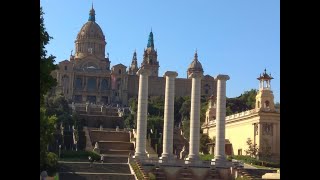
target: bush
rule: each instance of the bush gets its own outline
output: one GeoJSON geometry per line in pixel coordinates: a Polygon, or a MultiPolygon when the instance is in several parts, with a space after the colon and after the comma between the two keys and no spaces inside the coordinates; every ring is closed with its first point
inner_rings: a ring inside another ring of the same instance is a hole
{"type": "Polygon", "coordinates": [[[251,164],[251,163],[255,165],[263,166],[268,167],[278,168],[280,167],[280,163],[271,162],[258,160],[249,156],[238,155],[233,157],[235,159],[240,160],[246,163],[251,164]]]}
{"type": "Polygon", "coordinates": [[[200,155],[200,159],[206,161],[212,161],[210,160],[214,159],[214,155],[210,154],[203,154],[205,155],[200,155]]]}
{"type": "Polygon", "coordinates": [[[49,176],[54,176],[58,169],[58,157],[55,153],[49,152],[47,155],[46,164],[47,172],[49,176]]]}

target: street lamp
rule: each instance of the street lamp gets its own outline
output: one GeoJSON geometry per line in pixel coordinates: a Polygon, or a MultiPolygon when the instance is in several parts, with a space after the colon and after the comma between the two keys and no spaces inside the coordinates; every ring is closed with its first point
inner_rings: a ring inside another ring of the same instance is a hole
{"type": "Polygon", "coordinates": [[[59,158],[60,160],[61,149],[61,145],[59,145],[59,158]]]}

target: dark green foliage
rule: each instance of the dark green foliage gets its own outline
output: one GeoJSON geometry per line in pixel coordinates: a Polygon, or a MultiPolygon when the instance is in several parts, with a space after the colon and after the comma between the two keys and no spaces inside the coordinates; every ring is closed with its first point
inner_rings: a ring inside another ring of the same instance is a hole
{"type": "Polygon", "coordinates": [[[234,98],[227,98],[226,103],[227,108],[226,111],[227,116],[233,114],[238,113],[243,111],[248,110],[255,108],[255,99],[257,92],[255,89],[251,89],[250,91],[246,91],[238,97],[234,98]]]}
{"type": "Polygon", "coordinates": [[[207,134],[201,134],[200,143],[200,152],[203,152],[203,154],[208,154],[209,152],[207,144],[212,142],[212,141],[207,134]]]}
{"type": "Polygon", "coordinates": [[[184,102],[183,102],[179,111],[179,112],[181,116],[181,120],[183,121],[187,119],[189,120],[190,118],[191,102],[191,100],[189,96],[187,96],[183,98],[184,100],[184,102]]]}
{"type": "Polygon", "coordinates": [[[130,113],[130,114],[124,116],[124,126],[127,128],[136,128],[136,120],[135,115],[130,113]]]}
{"type": "Polygon", "coordinates": [[[40,7],[40,102],[43,103],[43,97],[50,89],[56,85],[56,79],[55,79],[51,76],[51,72],[57,68],[57,67],[54,63],[54,59],[55,57],[51,55],[47,58],[47,52],[44,47],[48,44],[50,39],[53,39],[49,35],[45,28],[42,7],[40,7]]]}
{"type": "Polygon", "coordinates": [[[75,116],[74,119],[71,115],[71,109],[68,105],[68,103],[66,99],[61,95],[56,95],[58,96],[45,96],[45,106],[47,110],[47,114],[50,115],[56,115],[58,119],[57,122],[57,124],[61,124],[62,123],[64,127],[66,127],[74,125],[74,121],[78,121],[79,124],[80,122],[76,119],[79,117],[75,116]]]}
{"type": "Polygon", "coordinates": [[[200,159],[206,161],[212,161],[210,160],[214,159],[214,155],[212,154],[205,154],[201,155],[200,153],[200,159]]]}
{"type": "Polygon", "coordinates": [[[258,154],[259,148],[258,150],[257,144],[253,143],[251,139],[249,138],[248,137],[246,144],[247,142],[248,148],[249,149],[245,150],[246,154],[252,157],[256,157],[258,154]]]}
{"type": "Polygon", "coordinates": [[[138,101],[137,98],[130,98],[129,101],[129,106],[130,106],[132,111],[135,113],[137,112],[137,105],[138,101]]]}
{"type": "Polygon", "coordinates": [[[58,156],[54,153],[50,152],[48,153],[47,154],[46,163],[45,167],[46,165],[47,172],[49,176],[55,176],[53,175],[57,172],[58,168],[58,156]]]}
{"type": "Polygon", "coordinates": [[[249,156],[237,155],[232,157],[234,158],[232,159],[236,159],[245,162],[243,163],[251,164],[251,163],[255,165],[263,166],[268,167],[278,168],[280,167],[280,163],[272,162],[258,160],[254,158],[249,156]]]}
{"type": "Polygon", "coordinates": [[[182,120],[182,117],[180,113],[179,112],[181,108],[184,101],[183,97],[175,97],[174,108],[174,125],[177,126],[178,126],[179,122],[180,124],[182,120]]]}
{"type": "Polygon", "coordinates": [[[54,125],[56,122],[57,118],[54,116],[47,117],[46,111],[44,107],[40,107],[40,173],[42,170],[46,170],[48,160],[47,158],[48,154],[48,150],[47,149],[49,144],[53,142],[54,136],[53,137],[54,129],[54,125]]]}
{"type": "Polygon", "coordinates": [[[152,116],[158,116],[163,117],[164,113],[164,97],[160,96],[153,96],[155,97],[151,97],[149,98],[148,107],[148,113],[152,116]]]}
{"type": "Polygon", "coordinates": [[[184,134],[184,136],[189,142],[190,132],[190,120],[188,119],[186,119],[182,121],[182,130],[184,134]]]}

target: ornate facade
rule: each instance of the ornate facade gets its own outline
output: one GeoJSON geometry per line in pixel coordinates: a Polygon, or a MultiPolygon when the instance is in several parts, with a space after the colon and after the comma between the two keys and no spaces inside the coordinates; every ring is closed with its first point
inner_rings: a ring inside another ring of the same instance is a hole
{"type": "MultiPolygon", "coordinates": [[[[226,117],[225,137],[229,144],[227,155],[245,155],[245,150],[248,150],[247,140],[249,137],[252,141],[252,143],[256,144],[259,149],[260,155],[264,155],[271,156],[275,160],[279,160],[280,156],[280,109],[275,109],[273,93],[271,89],[271,74],[267,74],[266,70],[257,78],[259,81],[259,90],[256,96],[256,101],[255,108],[250,110],[231,115],[226,117]]],[[[202,127],[204,133],[209,135],[212,139],[216,134],[216,112],[215,97],[211,96],[209,99],[209,105],[206,114],[206,120],[202,127]]],[[[213,147],[210,152],[213,153],[213,147]]]]}
{"type": "MultiPolygon", "coordinates": [[[[83,103],[88,102],[96,104],[118,104],[127,105],[129,98],[138,96],[139,77],[136,74],[139,69],[138,65],[137,52],[133,53],[132,63],[128,68],[122,64],[117,64],[110,67],[111,62],[108,55],[105,56],[107,41],[105,36],[102,30],[95,20],[95,11],[92,6],[89,15],[88,23],[87,21],[80,30],[75,41],[75,53],[71,53],[70,58],[59,63],[59,70],[54,71],[52,75],[56,77],[58,84],[55,91],[63,93],[66,98],[76,103],[83,103]]],[[[159,75],[159,64],[153,38],[152,30],[149,35],[147,46],[143,53],[143,57],[140,69],[148,69],[152,72],[149,78],[149,96],[164,96],[165,89],[165,78],[159,75]]],[[[191,79],[185,78],[176,78],[175,92],[176,96],[190,96],[191,92],[191,79]]],[[[205,75],[201,82],[201,95],[208,95],[214,94],[216,85],[215,79],[209,75],[205,75]]],[[[198,66],[202,67],[198,59],[197,53],[195,53],[194,59],[189,68],[188,71],[198,68],[198,66]]]]}

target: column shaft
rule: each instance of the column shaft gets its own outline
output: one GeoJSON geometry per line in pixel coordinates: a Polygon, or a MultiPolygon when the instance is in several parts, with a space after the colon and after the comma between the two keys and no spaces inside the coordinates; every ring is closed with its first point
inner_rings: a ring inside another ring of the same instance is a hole
{"type": "Polygon", "coordinates": [[[146,73],[142,70],[143,71],[138,73],[140,74],[139,81],[139,85],[138,100],[137,119],[137,135],[136,144],[135,157],[142,157],[140,158],[146,157],[146,139],[147,125],[147,121],[148,93],[148,75],[150,75],[146,73]]]}
{"type": "Polygon", "coordinates": [[[165,74],[166,78],[165,96],[164,115],[164,119],[163,140],[163,148],[162,159],[168,158],[171,159],[173,158],[173,138],[174,118],[174,105],[175,85],[175,79],[178,73],[174,72],[167,71],[165,74]]]}
{"type": "Polygon", "coordinates": [[[190,139],[189,152],[188,159],[193,160],[198,160],[199,158],[199,153],[200,133],[200,109],[201,103],[200,105],[201,85],[201,77],[194,76],[193,78],[192,76],[192,84],[191,103],[190,122],[190,139]]]}
{"type": "Polygon", "coordinates": [[[217,99],[216,120],[216,146],[215,144],[216,149],[216,153],[215,157],[217,166],[223,166],[225,161],[226,161],[225,152],[225,126],[226,106],[226,82],[229,78],[229,76],[225,75],[218,75],[217,80],[218,78],[217,85],[217,99]]]}

